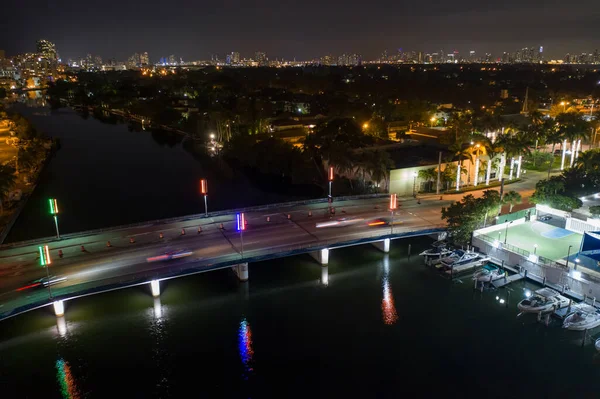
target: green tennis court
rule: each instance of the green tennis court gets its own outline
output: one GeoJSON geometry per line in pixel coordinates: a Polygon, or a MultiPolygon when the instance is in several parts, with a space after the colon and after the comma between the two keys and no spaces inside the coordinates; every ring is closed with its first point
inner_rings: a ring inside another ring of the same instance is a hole
{"type": "Polygon", "coordinates": [[[534,221],[514,226],[509,225],[507,230],[506,228],[496,232],[491,232],[486,235],[493,239],[504,243],[506,231],[507,237],[506,243],[530,252],[549,259],[556,260],[566,257],[571,246],[571,254],[578,252],[582,239],[582,235],[541,222],[534,221]],[[534,248],[537,244],[537,249],[534,248]]]}

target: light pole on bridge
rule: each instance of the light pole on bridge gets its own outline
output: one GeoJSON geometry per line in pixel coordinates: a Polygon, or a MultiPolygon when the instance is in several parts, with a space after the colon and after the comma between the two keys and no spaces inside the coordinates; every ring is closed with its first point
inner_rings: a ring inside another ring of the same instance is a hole
{"type": "Polygon", "coordinates": [[[203,194],[204,199],[205,213],[205,217],[208,217],[207,204],[207,193],[208,195],[207,188],[207,180],[205,179],[201,179],[200,182],[200,191],[202,196],[203,194]]]}
{"type": "Polygon", "coordinates": [[[397,194],[390,194],[390,202],[391,220],[391,224],[390,222],[391,228],[391,234],[393,234],[394,218],[394,212],[397,208],[397,194]]]}
{"type": "Polygon", "coordinates": [[[239,213],[236,215],[237,225],[237,229],[240,233],[241,245],[241,256],[243,260],[243,232],[246,228],[246,221],[244,213],[239,213]]]}
{"type": "Polygon", "coordinates": [[[43,245],[45,246],[40,246],[38,247],[40,256],[40,265],[44,267],[45,267],[47,274],[47,280],[46,282],[49,294],[49,298],[52,299],[52,294],[50,286],[49,266],[51,262],[50,254],[48,245],[43,245]]]}
{"type": "Polygon", "coordinates": [[[57,200],[53,198],[49,198],[49,207],[50,213],[53,217],[55,225],[56,233],[57,238],[60,239],[59,229],[57,216],[59,212],[57,204],[57,200]]]}

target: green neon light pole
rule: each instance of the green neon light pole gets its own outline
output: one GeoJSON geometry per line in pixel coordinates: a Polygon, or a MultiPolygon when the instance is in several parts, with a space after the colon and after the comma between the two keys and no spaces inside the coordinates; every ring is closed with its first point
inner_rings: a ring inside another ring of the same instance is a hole
{"type": "Polygon", "coordinates": [[[50,254],[48,245],[43,245],[45,246],[40,246],[38,247],[40,256],[40,265],[44,267],[45,267],[47,274],[47,286],[49,294],[50,299],[52,299],[52,294],[50,286],[49,266],[51,262],[50,254]]]}
{"type": "Polygon", "coordinates": [[[57,216],[59,212],[56,199],[51,198],[51,199],[47,200],[49,201],[50,214],[53,216],[55,225],[57,238],[60,239],[60,236],[58,224],[58,220],[57,216]]]}

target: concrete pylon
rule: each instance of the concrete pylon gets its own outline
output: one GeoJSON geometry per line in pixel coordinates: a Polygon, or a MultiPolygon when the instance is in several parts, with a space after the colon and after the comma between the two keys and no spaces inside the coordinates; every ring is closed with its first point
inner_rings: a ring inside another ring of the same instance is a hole
{"type": "Polygon", "coordinates": [[[376,248],[385,253],[388,253],[390,249],[390,238],[385,238],[385,239],[381,241],[377,241],[372,243],[376,248]]]}
{"type": "Polygon", "coordinates": [[[232,269],[239,279],[239,280],[243,282],[248,281],[249,277],[249,267],[247,262],[239,264],[233,266],[232,269]]]}
{"type": "Polygon", "coordinates": [[[58,300],[58,301],[53,302],[53,307],[55,314],[57,317],[64,316],[64,304],[62,300],[58,300]]]}
{"type": "Polygon", "coordinates": [[[158,280],[152,280],[150,283],[153,297],[159,297],[160,295],[160,285],[158,280]]]}
{"type": "Polygon", "coordinates": [[[309,255],[322,265],[328,265],[329,261],[329,248],[325,248],[318,251],[313,252],[309,252],[309,255]]]}

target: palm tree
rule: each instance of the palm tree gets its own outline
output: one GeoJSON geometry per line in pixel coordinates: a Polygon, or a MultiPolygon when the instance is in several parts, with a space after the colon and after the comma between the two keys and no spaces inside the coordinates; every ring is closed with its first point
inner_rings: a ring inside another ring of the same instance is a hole
{"type": "Polygon", "coordinates": [[[381,180],[385,180],[386,184],[386,191],[387,189],[387,185],[389,170],[393,168],[394,164],[390,157],[388,153],[384,151],[374,151],[367,157],[365,166],[371,177],[372,183],[373,181],[378,188],[381,180]]]}
{"type": "Polygon", "coordinates": [[[576,159],[575,167],[580,169],[585,172],[598,171],[600,168],[600,151],[596,150],[589,150],[580,154],[577,160],[576,159]]]}
{"type": "Polygon", "coordinates": [[[16,182],[16,178],[15,171],[11,166],[5,165],[0,165],[0,214],[4,214],[3,201],[10,190],[16,182]]]}
{"type": "Polygon", "coordinates": [[[434,167],[432,168],[431,168],[419,170],[418,174],[418,178],[425,181],[426,183],[430,183],[432,181],[437,178],[437,174],[436,170],[438,170],[434,167]]]}
{"type": "Polygon", "coordinates": [[[513,206],[522,202],[522,198],[520,194],[517,192],[513,190],[510,191],[506,193],[505,193],[503,199],[502,197],[502,202],[505,204],[510,204],[509,211],[509,213],[512,213],[513,206]]]}

